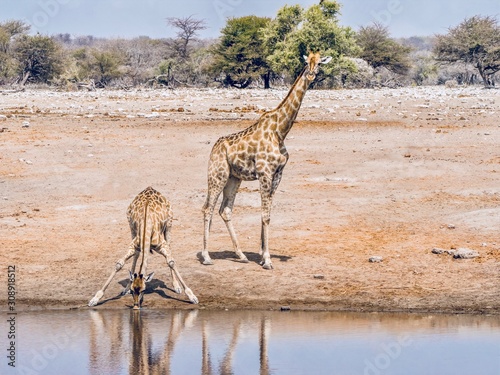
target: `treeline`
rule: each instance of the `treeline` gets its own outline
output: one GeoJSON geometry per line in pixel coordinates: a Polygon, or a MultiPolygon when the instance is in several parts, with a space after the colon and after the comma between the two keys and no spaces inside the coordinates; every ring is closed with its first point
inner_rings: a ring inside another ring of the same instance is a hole
{"type": "Polygon", "coordinates": [[[12,20],[0,22],[0,85],[50,84],[68,90],[83,88],[91,90],[104,87],[127,88],[139,86],[156,87],[200,87],[215,86],[238,87],[267,87],[288,83],[294,79],[303,67],[302,56],[311,51],[321,51],[323,56],[332,56],[332,62],[321,71],[314,84],[320,87],[363,87],[447,84],[474,84],[495,85],[495,75],[500,69],[500,28],[495,17],[474,16],[451,28],[443,35],[397,39],[391,38],[387,28],[379,24],[362,27],[357,31],[339,24],[340,3],[325,0],[306,9],[298,5],[282,7],[274,18],[250,16],[228,19],[218,39],[201,39],[200,34],[206,27],[205,21],[194,17],[168,18],[166,24],[176,30],[176,37],[160,39],[141,37],[130,39],[110,39],[64,34],[49,36],[29,34],[30,27],[21,21],[12,20]]]}

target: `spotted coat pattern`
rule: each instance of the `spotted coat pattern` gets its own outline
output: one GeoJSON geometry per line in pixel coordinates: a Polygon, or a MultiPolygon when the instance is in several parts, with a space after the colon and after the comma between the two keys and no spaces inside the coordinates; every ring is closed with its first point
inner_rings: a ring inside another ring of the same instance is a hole
{"type": "Polygon", "coordinates": [[[115,275],[124,265],[127,260],[133,257],[129,283],[121,294],[132,293],[134,305],[134,309],[140,308],[146,287],[146,283],[152,279],[153,273],[146,275],[148,253],[157,252],[165,258],[171,271],[174,290],[178,293],[182,292],[181,286],[192,303],[198,303],[198,299],[186,284],[180,275],[173,257],[170,245],[171,241],[171,230],[173,218],[173,213],[169,201],[159,192],[152,187],[148,187],[136,196],[127,209],[127,216],[132,236],[132,241],[125,256],[117,261],[115,268],[104,285],[89,302],[89,307],[97,304],[115,275]],[[140,257],[140,265],[136,271],[136,264],[140,257]]]}
{"type": "Polygon", "coordinates": [[[267,269],[272,268],[268,247],[268,229],[270,221],[272,198],[281,180],[283,170],[289,158],[284,142],[295,121],[303,99],[310,82],[314,79],[319,70],[319,64],[329,62],[330,58],[321,58],[319,53],[311,53],[306,59],[306,65],[285,98],[275,109],[263,114],[256,123],[237,133],[221,137],[214,145],[209,159],[208,170],[208,192],[206,201],[203,208],[205,229],[204,234],[204,244],[202,255],[204,264],[212,264],[208,249],[208,241],[210,226],[215,205],[222,191],[223,198],[219,213],[226,224],[232,240],[234,249],[241,261],[246,262],[248,258],[241,252],[231,220],[231,216],[237,191],[242,181],[259,180],[261,198],[262,214],[261,244],[262,266],[267,269]]]}

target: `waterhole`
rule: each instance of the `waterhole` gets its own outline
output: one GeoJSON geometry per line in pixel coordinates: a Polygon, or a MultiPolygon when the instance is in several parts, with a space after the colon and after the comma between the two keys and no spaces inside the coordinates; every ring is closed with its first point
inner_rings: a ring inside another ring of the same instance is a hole
{"type": "Polygon", "coordinates": [[[404,374],[464,375],[469,374],[500,375],[500,316],[387,314],[377,313],[364,314],[356,313],[279,311],[216,311],[198,310],[184,311],[145,309],[141,311],[94,309],[18,313],[16,320],[16,368],[10,366],[4,355],[1,360],[1,374],[246,374],[357,374],[363,375],[404,374]]]}

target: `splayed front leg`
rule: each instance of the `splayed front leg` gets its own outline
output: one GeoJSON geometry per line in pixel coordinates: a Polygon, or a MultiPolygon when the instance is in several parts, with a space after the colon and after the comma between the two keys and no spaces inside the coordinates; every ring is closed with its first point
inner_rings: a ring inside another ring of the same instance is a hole
{"type": "Polygon", "coordinates": [[[198,304],[198,299],[191,290],[186,284],[182,278],[176,266],[175,260],[173,258],[170,252],[170,249],[167,250],[166,242],[163,242],[155,251],[164,256],[171,271],[173,282],[173,286],[175,291],[180,294],[183,288],[185,293],[189,299],[193,304],[198,304]]]}
{"type": "Polygon", "coordinates": [[[136,242],[132,241],[125,256],[117,261],[114,269],[103,286],[88,303],[89,307],[97,305],[97,304],[102,297],[105,291],[118,271],[122,269],[126,261],[132,257],[136,252],[136,242]]]}

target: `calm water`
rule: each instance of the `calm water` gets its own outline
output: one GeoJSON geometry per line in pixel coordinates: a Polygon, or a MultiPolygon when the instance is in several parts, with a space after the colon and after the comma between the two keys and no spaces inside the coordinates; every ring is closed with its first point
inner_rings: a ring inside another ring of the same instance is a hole
{"type": "Polygon", "coordinates": [[[428,315],[334,313],[324,312],[192,311],[140,310],[87,310],[19,313],[17,317],[16,368],[9,368],[5,354],[1,356],[0,374],[97,374],[306,374],[379,375],[383,374],[500,375],[500,317],[428,315]]]}

